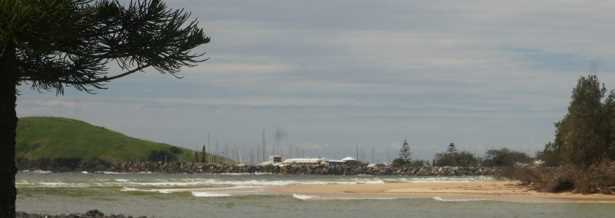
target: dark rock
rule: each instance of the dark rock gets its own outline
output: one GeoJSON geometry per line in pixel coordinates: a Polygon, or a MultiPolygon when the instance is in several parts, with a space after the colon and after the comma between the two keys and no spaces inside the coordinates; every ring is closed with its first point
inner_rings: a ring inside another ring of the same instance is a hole
{"type": "MultiPolygon", "coordinates": [[[[47,214],[33,214],[22,212],[17,212],[16,214],[16,218],[132,218],[132,216],[128,216],[120,214],[116,215],[106,215],[98,210],[90,210],[83,214],[76,213],[70,214],[51,215],[47,214]]],[[[146,218],[148,217],[142,216],[138,217],[139,218],[146,218]]]]}
{"type": "Polygon", "coordinates": [[[104,217],[104,213],[103,213],[98,210],[95,209],[93,210],[88,211],[84,214],[89,217],[96,218],[104,217]]]}

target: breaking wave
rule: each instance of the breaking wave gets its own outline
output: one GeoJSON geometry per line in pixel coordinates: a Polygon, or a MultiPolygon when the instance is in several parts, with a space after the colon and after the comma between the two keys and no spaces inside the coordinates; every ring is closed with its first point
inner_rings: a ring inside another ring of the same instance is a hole
{"type": "MultiPolygon", "coordinates": [[[[70,181],[66,181],[62,179],[56,179],[48,181],[42,180],[38,178],[33,180],[25,179],[18,180],[16,184],[18,187],[49,188],[77,188],[100,187],[121,187],[144,188],[200,188],[213,187],[220,188],[227,187],[256,188],[295,185],[310,185],[333,184],[349,185],[358,184],[375,184],[416,182],[414,183],[429,182],[461,182],[465,181],[469,182],[487,180],[493,180],[493,177],[405,177],[393,178],[389,177],[381,178],[377,177],[367,178],[356,177],[352,178],[336,178],[332,179],[328,178],[308,179],[283,179],[278,178],[274,179],[267,178],[263,179],[231,178],[171,178],[167,179],[153,178],[136,178],[119,174],[110,174],[114,176],[110,178],[104,177],[70,181]]],[[[81,174],[85,177],[91,176],[91,174],[81,174]]]]}
{"type": "Polygon", "coordinates": [[[198,192],[194,191],[192,192],[191,192],[194,197],[230,197],[233,195],[226,193],[222,193],[204,192],[198,192]]]}
{"type": "Polygon", "coordinates": [[[356,178],[340,180],[269,180],[265,179],[259,180],[239,180],[217,179],[193,178],[164,180],[166,179],[145,180],[122,178],[116,178],[112,179],[102,179],[86,181],[37,181],[21,180],[17,182],[17,186],[26,187],[63,188],[108,187],[191,187],[261,187],[282,186],[298,184],[316,185],[321,184],[382,184],[386,181],[376,178],[372,179],[356,178]]]}
{"type": "Polygon", "coordinates": [[[301,194],[297,194],[296,193],[292,194],[292,197],[299,200],[351,200],[394,200],[399,199],[401,198],[391,197],[369,197],[361,196],[353,197],[333,196],[328,196],[326,197],[314,195],[301,194]]]}
{"type": "Polygon", "coordinates": [[[495,178],[491,176],[473,176],[469,177],[408,177],[392,178],[388,178],[382,179],[387,183],[416,183],[429,182],[427,183],[436,182],[465,182],[484,181],[488,181],[495,180],[495,178]]]}
{"type": "Polygon", "coordinates": [[[23,173],[41,174],[48,174],[53,173],[52,171],[44,170],[23,170],[18,172],[23,173]]]}
{"type": "Polygon", "coordinates": [[[448,199],[437,196],[436,196],[432,198],[433,200],[443,202],[468,202],[481,201],[485,201],[485,199],[474,199],[452,198],[448,199]]]}
{"type": "Polygon", "coordinates": [[[292,197],[296,199],[303,200],[312,200],[320,198],[319,196],[310,195],[300,194],[292,194],[292,197]]]}

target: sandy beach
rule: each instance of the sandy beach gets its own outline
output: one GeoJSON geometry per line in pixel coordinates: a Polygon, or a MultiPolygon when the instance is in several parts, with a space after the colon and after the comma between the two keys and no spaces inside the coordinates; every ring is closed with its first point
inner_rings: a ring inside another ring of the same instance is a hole
{"type": "Polygon", "coordinates": [[[300,184],[269,188],[269,191],[281,194],[293,194],[305,199],[346,199],[395,198],[431,198],[443,201],[478,201],[482,200],[516,202],[544,202],[563,203],[567,202],[574,203],[615,203],[615,195],[595,194],[555,193],[544,193],[531,190],[517,182],[511,181],[440,181],[436,182],[416,182],[369,184],[322,184],[314,185],[300,184]]]}

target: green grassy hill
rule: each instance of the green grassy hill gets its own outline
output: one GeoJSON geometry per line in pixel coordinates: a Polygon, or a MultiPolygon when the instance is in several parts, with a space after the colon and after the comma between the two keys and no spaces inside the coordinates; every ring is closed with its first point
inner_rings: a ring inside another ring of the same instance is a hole
{"type": "Polygon", "coordinates": [[[149,141],[130,137],[120,133],[111,130],[74,119],[51,117],[24,117],[19,119],[17,131],[16,144],[16,154],[18,158],[33,160],[44,158],[54,159],[59,158],[78,158],[83,160],[94,159],[98,159],[110,161],[146,160],[150,159],[153,153],[159,153],[172,154],[177,160],[186,161],[192,161],[194,158],[194,151],[166,144],[149,141]]]}

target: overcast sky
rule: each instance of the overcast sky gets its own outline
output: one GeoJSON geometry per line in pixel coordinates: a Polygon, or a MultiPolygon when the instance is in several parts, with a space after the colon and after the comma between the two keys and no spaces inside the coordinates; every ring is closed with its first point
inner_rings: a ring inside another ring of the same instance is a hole
{"type": "Polygon", "coordinates": [[[220,1],[188,0],[168,0],[169,7],[189,9],[212,38],[212,42],[203,48],[211,60],[180,72],[184,79],[178,79],[150,70],[110,84],[109,89],[92,96],[69,90],[65,96],[55,96],[55,92],[37,93],[22,85],[18,105],[18,116],[48,115],[76,118],[123,132],[132,136],[195,148],[207,142],[207,134],[211,133],[211,141],[246,148],[252,148],[261,141],[261,131],[265,127],[269,143],[273,141],[273,129],[283,129],[287,134],[279,144],[305,148],[309,154],[336,158],[353,155],[357,144],[369,158],[373,146],[379,159],[394,156],[405,137],[412,146],[414,158],[430,159],[435,152],[445,151],[447,143],[454,142],[460,149],[482,154],[486,149],[504,147],[533,153],[553,138],[554,124],[565,113],[571,91],[578,77],[586,72],[598,71],[600,79],[610,88],[615,88],[613,59],[615,55],[615,1],[526,0],[418,1],[352,0],[300,1],[288,0],[266,1],[226,0],[220,1]]]}

